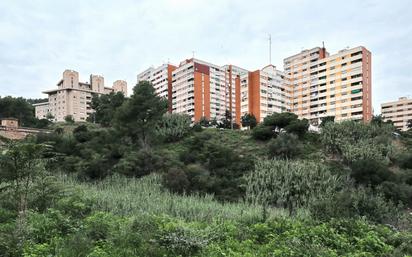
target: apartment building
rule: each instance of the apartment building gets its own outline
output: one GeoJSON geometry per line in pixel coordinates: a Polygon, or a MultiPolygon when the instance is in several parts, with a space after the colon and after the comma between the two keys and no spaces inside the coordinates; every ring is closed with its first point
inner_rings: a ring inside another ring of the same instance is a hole
{"type": "Polygon", "coordinates": [[[324,47],[315,47],[284,59],[284,71],[279,70],[273,65],[269,65],[259,70],[249,71],[234,65],[228,65],[220,66],[197,59],[186,59],[177,66],[165,64],[157,68],[150,68],[136,76],[138,82],[144,80],[150,81],[159,95],[169,99],[169,111],[177,113],[185,113],[191,116],[193,121],[198,121],[203,117],[220,120],[224,118],[227,109],[232,113],[233,121],[240,125],[242,116],[248,113],[254,115],[259,123],[269,114],[284,112],[295,112],[301,119],[306,118],[314,125],[318,125],[322,117],[334,116],[336,121],[350,119],[354,120],[369,121],[372,117],[371,64],[371,53],[365,48],[361,46],[342,50],[331,56],[324,47]]]}
{"type": "Polygon", "coordinates": [[[48,95],[48,102],[44,103],[40,103],[35,105],[36,118],[45,118],[49,112],[54,117],[54,121],[63,121],[66,116],[71,115],[75,121],[85,121],[87,118],[93,111],[90,105],[93,96],[96,95],[108,94],[112,92],[122,92],[127,96],[127,82],[120,80],[115,81],[112,87],[105,87],[104,81],[104,77],[99,75],[90,75],[90,82],[79,82],[79,72],[72,70],[64,70],[62,79],[57,82],[57,89],[48,90],[43,92],[48,95]]]}
{"type": "Polygon", "coordinates": [[[274,113],[286,112],[290,110],[290,94],[289,89],[285,84],[285,77],[283,72],[276,69],[275,65],[268,65],[262,69],[247,73],[247,75],[241,77],[241,116],[242,116],[248,113],[254,115],[259,123],[266,117],[274,113]]]}
{"type": "Polygon", "coordinates": [[[300,53],[284,59],[284,67],[286,78],[286,83],[291,93],[290,110],[295,113],[301,118],[306,118],[314,125],[319,124],[321,118],[327,116],[334,116],[336,121],[349,119],[356,120],[368,121],[372,118],[371,87],[371,53],[365,48],[360,46],[354,48],[342,50],[335,54],[330,55],[324,47],[316,47],[309,50],[305,50],[300,53]]]}
{"type": "Polygon", "coordinates": [[[404,131],[408,130],[407,125],[408,121],[412,119],[412,99],[408,99],[407,97],[401,97],[396,101],[384,103],[381,104],[381,113],[385,121],[392,121],[397,129],[404,131]]]}
{"type": "Polygon", "coordinates": [[[185,113],[191,116],[193,121],[199,121],[203,116],[210,120],[214,119],[219,120],[224,119],[226,110],[232,110],[232,117],[236,118],[235,95],[235,91],[231,88],[236,82],[236,78],[229,74],[225,67],[223,67],[192,58],[182,61],[176,69],[172,73],[172,112],[181,113],[185,113]]]}
{"type": "Polygon", "coordinates": [[[34,104],[33,105],[35,108],[35,116],[39,119],[44,119],[48,117],[46,116],[50,113],[49,108],[49,102],[44,102],[40,103],[34,104]]]}
{"type": "Polygon", "coordinates": [[[147,81],[151,82],[155,90],[158,95],[167,99],[168,101],[168,111],[172,113],[172,73],[176,68],[176,66],[169,64],[164,64],[156,68],[151,67],[141,73],[137,74],[137,84],[141,81],[147,81]]]}

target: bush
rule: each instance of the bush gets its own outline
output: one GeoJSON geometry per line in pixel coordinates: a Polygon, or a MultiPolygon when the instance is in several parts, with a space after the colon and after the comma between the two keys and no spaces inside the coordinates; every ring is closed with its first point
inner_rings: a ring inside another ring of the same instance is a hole
{"type": "Polygon", "coordinates": [[[404,169],[412,169],[412,154],[410,153],[405,153],[407,154],[402,154],[399,159],[400,159],[399,162],[399,166],[404,169]]]}
{"type": "Polygon", "coordinates": [[[271,157],[289,158],[293,158],[297,156],[301,151],[303,146],[300,142],[297,136],[293,134],[283,133],[281,133],[276,139],[272,139],[269,144],[269,152],[271,157]]]}
{"type": "Polygon", "coordinates": [[[412,206],[412,186],[404,183],[398,183],[387,181],[385,181],[379,186],[378,191],[382,193],[388,199],[396,203],[401,203],[405,205],[406,206],[412,206]]]}
{"type": "Polygon", "coordinates": [[[328,220],[333,218],[346,219],[366,217],[368,220],[379,223],[396,225],[399,218],[400,209],[391,201],[387,201],[383,195],[375,193],[372,189],[363,187],[345,189],[334,193],[322,195],[315,201],[310,204],[309,208],[314,218],[322,220],[328,220]]]}
{"type": "Polygon", "coordinates": [[[321,141],[326,151],[332,154],[336,157],[342,158],[345,162],[349,163],[362,159],[372,159],[387,162],[393,150],[392,139],[393,126],[387,124],[379,125],[361,123],[353,121],[342,121],[344,122],[337,123],[327,122],[323,127],[321,133],[321,141]]]}
{"type": "Polygon", "coordinates": [[[83,143],[91,139],[91,134],[90,134],[86,125],[80,125],[73,130],[73,134],[76,139],[79,143],[83,143]]]}
{"type": "Polygon", "coordinates": [[[172,192],[183,193],[188,189],[189,185],[189,181],[185,172],[182,170],[175,167],[172,167],[168,172],[163,175],[163,186],[164,186],[172,192]]]}
{"type": "Polygon", "coordinates": [[[289,133],[293,133],[299,136],[299,137],[303,137],[306,133],[307,132],[309,127],[309,123],[307,119],[298,120],[298,119],[291,122],[290,123],[290,124],[285,127],[285,130],[289,133]]]}
{"type": "Polygon", "coordinates": [[[72,124],[76,123],[75,122],[74,119],[72,115],[68,115],[64,117],[64,119],[67,123],[72,124]]]}
{"type": "Polygon", "coordinates": [[[354,178],[357,183],[365,185],[376,186],[380,184],[385,181],[390,180],[394,178],[394,174],[390,172],[386,165],[376,160],[371,160],[365,159],[367,160],[359,160],[354,162],[351,166],[351,177],[354,178]]]}
{"type": "Polygon", "coordinates": [[[318,197],[332,194],[346,185],[344,178],[331,174],[329,170],[323,165],[318,163],[306,161],[274,160],[258,161],[253,172],[246,176],[246,198],[250,203],[260,204],[284,208],[288,209],[290,214],[294,214],[297,208],[305,208],[318,197]]]}
{"type": "Polygon", "coordinates": [[[255,127],[252,131],[252,137],[257,140],[261,140],[264,141],[268,140],[274,136],[274,132],[272,131],[271,127],[263,125],[264,124],[259,124],[259,125],[255,127]]]}
{"type": "Polygon", "coordinates": [[[191,120],[190,116],[183,114],[170,114],[168,113],[163,116],[161,121],[160,121],[156,131],[159,136],[163,138],[167,142],[172,142],[177,141],[185,137],[190,131],[191,120]]]}
{"type": "Polygon", "coordinates": [[[164,171],[166,159],[162,157],[159,153],[154,151],[150,149],[141,149],[137,151],[132,151],[128,153],[113,167],[113,171],[127,176],[137,177],[141,177],[149,174],[155,172],[161,172],[163,169],[164,171]]]}
{"type": "Polygon", "coordinates": [[[293,122],[298,120],[298,116],[293,113],[285,112],[283,113],[275,113],[269,116],[265,117],[263,124],[266,126],[270,126],[274,130],[279,131],[284,128],[285,128],[293,122]]]}

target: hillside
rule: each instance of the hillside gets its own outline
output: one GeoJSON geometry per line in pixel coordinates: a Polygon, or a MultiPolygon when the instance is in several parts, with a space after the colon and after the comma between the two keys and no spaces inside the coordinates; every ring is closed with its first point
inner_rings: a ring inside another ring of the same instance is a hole
{"type": "Polygon", "coordinates": [[[412,163],[411,132],[397,133],[393,125],[375,118],[369,123],[346,121],[335,123],[332,118],[322,124],[321,133],[308,132],[309,122],[291,113],[274,113],[249,131],[230,130],[230,120],[223,120],[215,125],[205,119],[193,125],[189,116],[180,114],[167,114],[164,100],[156,96],[151,85],[145,83],[136,88],[134,95],[115,107],[111,106],[112,100],[101,103],[95,99],[97,124],[69,122],[51,125],[52,133],[32,135],[23,140],[6,142],[0,149],[0,256],[77,256],[152,256],[156,257],[197,256],[411,256],[412,252],[412,163]]]}

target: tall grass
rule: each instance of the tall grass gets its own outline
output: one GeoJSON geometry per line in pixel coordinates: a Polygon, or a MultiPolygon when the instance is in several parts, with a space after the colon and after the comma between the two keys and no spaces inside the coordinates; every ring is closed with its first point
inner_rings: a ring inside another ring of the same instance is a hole
{"type": "Polygon", "coordinates": [[[286,211],[279,209],[273,209],[267,210],[258,205],[252,205],[245,203],[222,203],[215,201],[211,195],[185,195],[183,196],[174,194],[162,189],[159,175],[152,175],[137,179],[116,176],[95,183],[81,183],[70,177],[62,177],[66,185],[73,186],[87,197],[92,199],[94,204],[93,208],[97,210],[106,211],[125,216],[160,215],[164,214],[188,221],[209,221],[230,220],[249,223],[262,220],[262,217],[269,218],[286,215],[286,211]]]}

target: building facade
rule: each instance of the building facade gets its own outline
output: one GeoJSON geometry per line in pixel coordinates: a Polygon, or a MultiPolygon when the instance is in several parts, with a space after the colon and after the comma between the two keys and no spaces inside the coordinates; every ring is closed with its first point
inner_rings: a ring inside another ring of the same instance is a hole
{"type": "Polygon", "coordinates": [[[408,125],[408,121],[412,120],[412,99],[408,99],[407,97],[400,97],[397,101],[389,102],[381,104],[381,113],[384,121],[392,121],[397,129],[404,131],[408,130],[407,123],[408,125]]]}
{"type": "Polygon", "coordinates": [[[291,93],[291,100],[290,109],[301,118],[306,118],[314,125],[318,124],[321,118],[327,116],[334,116],[336,121],[351,119],[352,120],[361,120],[367,122],[372,118],[371,59],[371,53],[365,48],[360,46],[350,49],[341,50],[337,54],[329,55],[325,48],[317,47],[309,50],[305,50],[300,53],[284,59],[284,68],[286,76],[286,81],[291,93]]]}
{"type": "Polygon", "coordinates": [[[275,113],[287,112],[290,111],[290,93],[288,88],[285,83],[283,72],[276,69],[276,67],[272,65],[268,65],[262,69],[251,72],[248,72],[247,76],[241,78],[241,99],[242,103],[241,112],[241,116],[242,116],[248,113],[253,114],[258,122],[262,122],[265,117],[275,113]]]}
{"type": "Polygon", "coordinates": [[[331,56],[324,47],[315,47],[284,59],[284,71],[279,70],[273,65],[269,65],[259,70],[251,71],[232,65],[219,66],[197,59],[186,59],[176,66],[165,64],[157,68],[150,68],[136,76],[138,82],[144,80],[150,81],[159,95],[169,99],[169,112],[189,114],[194,122],[199,121],[202,117],[219,120],[223,119],[227,110],[232,114],[233,121],[240,125],[242,116],[249,113],[254,115],[259,123],[269,114],[284,112],[292,112],[296,114],[302,119],[308,119],[312,125],[318,125],[322,117],[334,116],[336,121],[351,119],[367,122],[372,118],[371,53],[365,47],[361,46],[342,50],[331,56]]]}
{"type": "Polygon", "coordinates": [[[168,111],[172,113],[172,73],[176,68],[176,66],[169,64],[164,64],[156,68],[151,67],[148,69],[137,75],[137,83],[143,81],[147,81],[151,82],[156,92],[159,96],[163,97],[168,100],[168,111]]]}
{"type": "Polygon", "coordinates": [[[66,116],[71,115],[75,121],[86,121],[90,114],[94,112],[90,105],[93,96],[96,95],[108,94],[112,92],[121,92],[127,96],[127,82],[119,80],[115,82],[112,88],[105,87],[104,81],[104,77],[99,75],[90,75],[90,82],[79,82],[79,74],[77,71],[69,70],[64,70],[62,79],[57,84],[57,89],[49,90],[42,92],[48,95],[48,102],[35,104],[35,109],[36,117],[40,119],[45,118],[49,113],[54,117],[53,120],[58,122],[64,120],[66,116]]]}
{"type": "Polygon", "coordinates": [[[232,109],[232,117],[236,116],[236,108],[230,105],[230,100],[234,100],[234,92],[230,91],[228,78],[225,67],[223,67],[192,58],[184,61],[172,72],[172,112],[189,114],[194,122],[198,121],[204,117],[210,120],[214,119],[219,120],[224,119],[226,110],[232,109]]]}
{"type": "Polygon", "coordinates": [[[49,102],[43,102],[41,103],[33,104],[33,105],[35,108],[35,114],[36,118],[41,119],[46,119],[49,113],[50,114],[52,113],[49,110],[49,102]]]}

